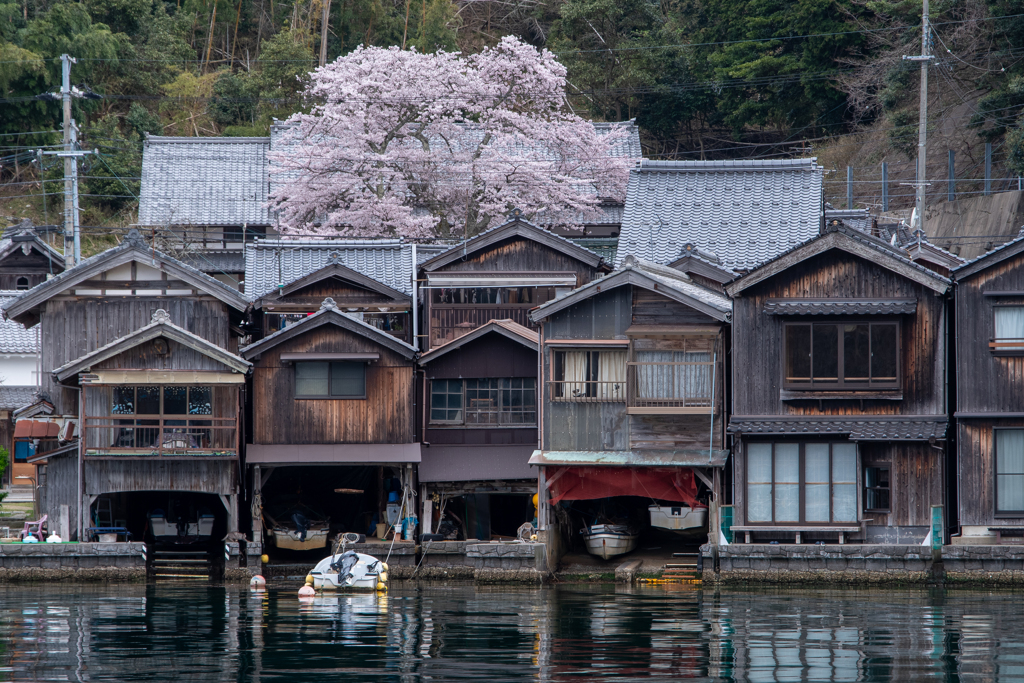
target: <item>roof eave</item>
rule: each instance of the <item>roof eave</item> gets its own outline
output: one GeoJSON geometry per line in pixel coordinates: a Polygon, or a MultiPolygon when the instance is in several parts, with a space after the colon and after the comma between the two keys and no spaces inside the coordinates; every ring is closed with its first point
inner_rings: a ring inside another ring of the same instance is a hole
{"type": "Polygon", "coordinates": [[[324,309],[259,341],[238,350],[241,357],[249,360],[288,340],[326,324],[335,324],[345,329],[368,338],[409,359],[415,357],[418,349],[375,328],[344,314],[336,308],[324,309]]]}
{"type": "Polygon", "coordinates": [[[491,321],[460,337],[430,351],[420,356],[419,363],[424,365],[444,355],[493,332],[505,337],[535,351],[539,350],[539,344],[537,340],[528,339],[495,322],[491,321]]]}
{"type": "Polygon", "coordinates": [[[957,281],[969,277],[1003,261],[1024,252],[1024,235],[1010,241],[996,249],[980,256],[978,258],[952,269],[951,273],[957,281]]]}

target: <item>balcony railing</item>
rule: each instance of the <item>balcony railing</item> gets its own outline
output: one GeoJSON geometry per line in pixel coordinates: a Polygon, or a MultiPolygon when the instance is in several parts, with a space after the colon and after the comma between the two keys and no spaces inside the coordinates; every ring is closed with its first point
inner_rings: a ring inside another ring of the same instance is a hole
{"type": "Polygon", "coordinates": [[[430,347],[434,348],[464,335],[492,320],[510,319],[521,325],[534,328],[528,317],[528,312],[539,304],[430,304],[430,347]]]}
{"type": "Polygon", "coordinates": [[[687,361],[641,362],[632,361],[627,364],[627,374],[629,382],[629,398],[628,403],[631,413],[710,413],[714,404],[712,393],[714,363],[710,361],[687,361]]]}
{"type": "Polygon", "coordinates": [[[593,381],[572,380],[568,381],[548,381],[551,400],[557,402],[593,403],[606,402],[625,402],[627,395],[627,386],[625,381],[593,381]]]}
{"type": "Polygon", "coordinates": [[[200,457],[217,458],[236,458],[238,446],[237,422],[235,418],[204,416],[197,420],[190,416],[148,415],[107,415],[103,416],[86,416],[85,424],[86,455],[92,457],[161,457],[184,458],[200,457]]]}

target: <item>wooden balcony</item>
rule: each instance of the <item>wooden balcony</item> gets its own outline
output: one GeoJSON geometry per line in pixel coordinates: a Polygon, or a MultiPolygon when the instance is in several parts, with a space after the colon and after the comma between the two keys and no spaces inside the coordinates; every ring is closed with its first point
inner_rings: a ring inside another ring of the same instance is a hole
{"type": "Polygon", "coordinates": [[[180,459],[238,459],[238,431],[236,418],[176,415],[105,415],[84,417],[84,436],[86,443],[86,457],[97,459],[147,458],[180,459]]]}
{"type": "Polygon", "coordinates": [[[681,361],[645,362],[629,361],[627,365],[628,386],[628,413],[633,414],[711,414],[714,409],[713,391],[720,391],[720,387],[713,387],[714,362],[708,361],[681,361]]]}
{"type": "Polygon", "coordinates": [[[534,303],[526,304],[441,304],[431,303],[430,308],[429,333],[430,348],[434,348],[464,335],[492,320],[509,319],[521,325],[535,329],[528,316],[529,311],[539,305],[534,303]]]}

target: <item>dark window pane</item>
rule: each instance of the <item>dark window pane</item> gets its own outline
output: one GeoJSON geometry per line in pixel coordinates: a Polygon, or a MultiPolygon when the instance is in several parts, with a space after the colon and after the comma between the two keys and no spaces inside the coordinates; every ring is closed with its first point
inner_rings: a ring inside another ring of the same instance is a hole
{"type": "Polygon", "coordinates": [[[331,364],[331,396],[338,396],[361,397],[365,394],[365,363],[336,362],[331,364]]]}
{"type": "Polygon", "coordinates": [[[327,396],[329,385],[329,362],[301,362],[295,364],[295,396],[327,396]]]}
{"type": "Polygon", "coordinates": [[[135,386],[115,386],[113,389],[112,414],[130,415],[135,413],[135,386]]]}
{"type": "Polygon", "coordinates": [[[869,326],[865,324],[848,324],[843,326],[844,342],[844,380],[848,382],[869,382],[869,326]]]}
{"type": "Polygon", "coordinates": [[[168,386],[164,388],[164,413],[170,415],[183,415],[187,413],[187,388],[183,386],[168,386]]]}
{"type": "Polygon", "coordinates": [[[786,325],[786,382],[809,382],[811,377],[811,358],[810,351],[811,325],[786,325]]]}
{"type": "Polygon", "coordinates": [[[897,324],[873,324],[871,328],[871,373],[873,381],[890,382],[897,382],[898,353],[897,324]]]}
{"type": "Polygon", "coordinates": [[[136,388],[136,414],[153,415],[158,415],[160,412],[160,388],[157,386],[140,386],[136,388]]]}
{"type": "Polygon", "coordinates": [[[188,391],[188,413],[191,415],[212,415],[212,391],[211,387],[190,387],[188,391]]]}
{"type": "Polygon", "coordinates": [[[812,342],[813,364],[813,377],[815,382],[838,382],[838,325],[814,325],[812,342]]]}

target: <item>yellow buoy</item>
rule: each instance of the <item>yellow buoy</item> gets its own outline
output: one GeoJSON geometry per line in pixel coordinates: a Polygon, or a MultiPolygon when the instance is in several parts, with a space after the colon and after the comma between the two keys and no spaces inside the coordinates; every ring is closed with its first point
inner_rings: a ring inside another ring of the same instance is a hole
{"type": "Polygon", "coordinates": [[[381,566],[384,572],[387,572],[389,569],[388,564],[386,563],[382,563],[381,566]]]}
{"type": "Polygon", "coordinates": [[[383,572],[379,574],[379,581],[382,582],[386,583],[388,579],[388,576],[386,572],[383,572]]]}
{"type": "Polygon", "coordinates": [[[532,502],[534,507],[537,508],[539,504],[539,499],[538,494],[533,494],[532,498],[532,502]]]}
{"type": "Polygon", "coordinates": [[[263,564],[268,564],[269,562],[269,557],[267,554],[263,554],[260,559],[263,564]]]}
{"type": "Polygon", "coordinates": [[[382,582],[378,582],[376,586],[377,591],[382,591],[386,589],[386,585],[382,582]]]}
{"type": "Polygon", "coordinates": [[[307,585],[312,585],[314,584],[314,580],[312,574],[308,574],[305,579],[306,586],[307,585]]]}

